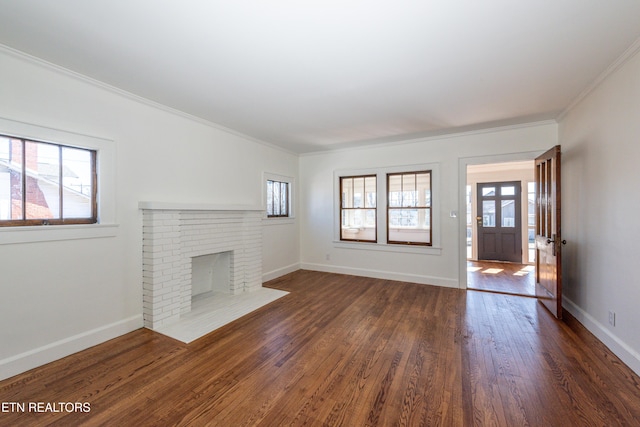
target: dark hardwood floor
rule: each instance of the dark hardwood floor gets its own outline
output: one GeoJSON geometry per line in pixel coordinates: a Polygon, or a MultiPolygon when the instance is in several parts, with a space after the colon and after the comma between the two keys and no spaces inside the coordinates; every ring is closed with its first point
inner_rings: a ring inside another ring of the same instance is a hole
{"type": "Polygon", "coordinates": [[[467,261],[467,287],[471,289],[484,291],[495,292],[526,296],[535,296],[535,267],[531,265],[526,265],[514,263],[479,261],[467,261]]]}
{"type": "Polygon", "coordinates": [[[640,425],[640,379],[569,315],[561,322],[554,319],[535,299],[300,270],[266,284],[271,287],[287,290],[290,294],[188,345],[145,329],[140,330],[1,382],[0,402],[87,402],[91,412],[0,412],[0,426],[60,425],[149,426],[195,425],[230,426],[258,425],[431,426],[623,426],[640,425]]]}

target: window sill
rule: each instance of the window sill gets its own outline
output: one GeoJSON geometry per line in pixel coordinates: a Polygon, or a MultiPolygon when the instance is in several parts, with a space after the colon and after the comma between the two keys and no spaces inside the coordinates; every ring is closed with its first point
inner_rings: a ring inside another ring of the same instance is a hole
{"type": "Polygon", "coordinates": [[[359,242],[333,241],[333,243],[336,248],[378,251],[404,253],[436,255],[441,255],[442,250],[440,247],[428,246],[406,245],[381,243],[359,242]]]}
{"type": "Polygon", "coordinates": [[[29,243],[69,240],[88,239],[110,237],[116,236],[117,232],[118,224],[90,224],[86,225],[63,225],[41,226],[7,227],[0,228],[0,245],[8,244],[29,243]]]}

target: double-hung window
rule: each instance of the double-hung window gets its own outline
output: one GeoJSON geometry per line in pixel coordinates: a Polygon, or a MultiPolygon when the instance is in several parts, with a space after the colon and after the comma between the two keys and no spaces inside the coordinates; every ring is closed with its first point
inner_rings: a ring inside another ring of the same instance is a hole
{"type": "Polygon", "coordinates": [[[340,201],[340,239],[348,241],[377,242],[377,192],[376,175],[366,175],[364,176],[356,176],[340,177],[340,192],[341,196],[340,201]]]}
{"type": "Polygon", "coordinates": [[[375,246],[366,246],[372,250],[388,250],[402,252],[439,253],[440,247],[439,218],[433,214],[438,211],[438,195],[439,163],[424,163],[421,164],[335,171],[335,205],[338,211],[337,215],[338,225],[334,237],[348,245],[352,242],[362,242],[375,243],[375,246]]]}
{"type": "Polygon", "coordinates": [[[431,200],[431,171],[392,173],[387,174],[387,243],[392,244],[425,245],[432,245],[431,222],[432,217],[431,200]]]}
{"type": "Polygon", "coordinates": [[[97,182],[96,151],[48,142],[37,141],[13,136],[0,135],[0,226],[48,225],[67,224],[92,224],[97,222],[97,182]]]}

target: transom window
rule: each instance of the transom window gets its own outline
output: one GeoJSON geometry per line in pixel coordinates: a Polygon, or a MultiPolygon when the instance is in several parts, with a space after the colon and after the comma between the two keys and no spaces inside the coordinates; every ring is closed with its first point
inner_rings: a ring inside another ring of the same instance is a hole
{"type": "Polygon", "coordinates": [[[67,224],[88,224],[97,222],[97,188],[96,151],[80,148],[4,135],[0,135],[0,226],[48,225],[67,224]]]}
{"type": "Polygon", "coordinates": [[[273,180],[267,180],[267,217],[290,217],[290,187],[289,182],[285,182],[273,180]]]}
{"type": "Polygon", "coordinates": [[[352,176],[340,178],[340,192],[341,196],[340,207],[340,216],[341,220],[340,235],[341,240],[369,242],[377,242],[377,212],[376,214],[377,202],[376,175],[367,175],[365,176],[352,176]]]}
{"type": "Polygon", "coordinates": [[[392,173],[387,174],[387,242],[391,244],[431,245],[432,241],[431,224],[431,171],[392,173]]]}

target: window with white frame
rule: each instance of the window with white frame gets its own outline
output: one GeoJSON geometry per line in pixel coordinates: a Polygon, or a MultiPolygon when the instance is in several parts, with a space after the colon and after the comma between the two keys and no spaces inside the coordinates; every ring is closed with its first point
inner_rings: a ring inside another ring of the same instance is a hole
{"type": "Polygon", "coordinates": [[[264,200],[265,204],[266,218],[275,220],[282,219],[282,220],[293,219],[294,215],[293,206],[294,178],[265,172],[263,175],[264,189],[264,200]]]}

